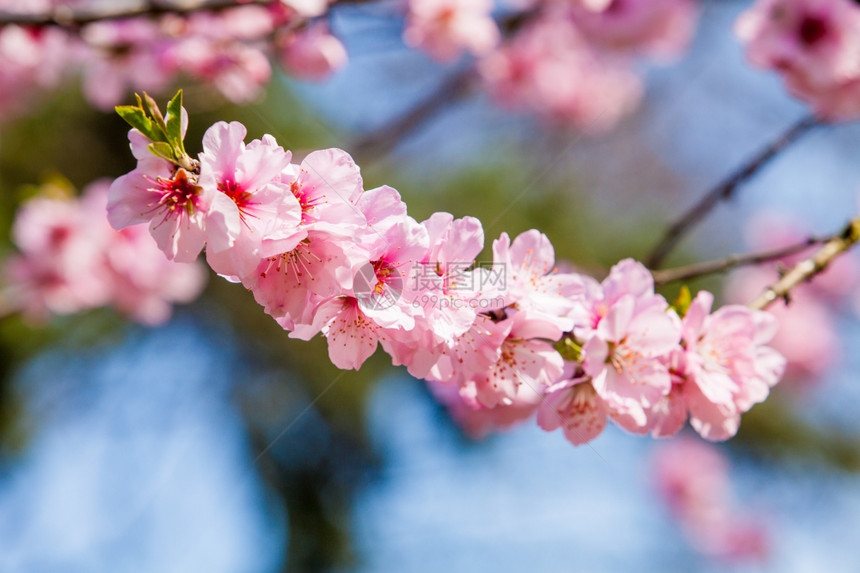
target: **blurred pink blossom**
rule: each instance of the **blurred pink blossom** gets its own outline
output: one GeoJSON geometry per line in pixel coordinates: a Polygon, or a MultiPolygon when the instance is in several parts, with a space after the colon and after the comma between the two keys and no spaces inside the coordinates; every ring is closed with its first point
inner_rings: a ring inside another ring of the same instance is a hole
{"type": "Polygon", "coordinates": [[[406,44],[423,50],[439,61],[446,62],[454,60],[464,51],[477,55],[487,54],[499,42],[499,30],[491,15],[493,5],[492,0],[408,0],[408,8],[406,26],[403,37],[406,44]]]}
{"type": "Polygon", "coordinates": [[[69,65],[77,59],[80,47],[66,32],[56,28],[30,28],[13,25],[0,26],[0,99],[0,120],[25,110],[32,102],[32,95],[40,90],[57,87],[67,72],[69,65]]]}
{"type": "Polygon", "coordinates": [[[685,51],[692,38],[695,28],[697,13],[697,6],[695,0],[609,0],[603,9],[595,10],[593,1],[571,4],[571,15],[585,36],[592,42],[607,49],[635,53],[643,53],[665,58],[679,56],[685,51]]]}
{"type": "Polygon", "coordinates": [[[81,36],[88,50],[83,59],[84,93],[90,102],[101,109],[108,110],[123,102],[129,91],[145,91],[158,92],[165,89],[176,72],[166,59],[167,40],[156,22],[142,18],[96,22],[88,25],[82,29],[81,36]]]}
{"type": "Polygon", "coordinates": [[[860,79],[860,5],[850,0],[758,0],[754,6],[741,15],[736,24],[736,33],[747,46],[747,56],[754,65],[778,71],[783,77],[790,92],[810,104],[821,117],[834,120],[848,120],[860,115],[860,100],[857,96],[860,79]]]}
{"type": "Polygon", "coordinates": [[[346,50],[340,40],[329,32],[328,25],[322,21],[310,25],[306,28],[285,34],[280,41],[279,54],[281,63],[288,72],[297,78],[314,81],[321,81],[346,65],[348,57],[346,50]]]}
{"type": "Polygon", "coordinates": [[[165,55],[167,65],[172,66],[212,84],[229,100],[236,103],[248,102],[258,97],[271,77],[271,66],[265,52],[265,42],[254,43],[274,31],[277,20],[276,15],[261,6],[248,5],[217,12],[197,12],[185,19],[175,19],[177,41],[173,42],[165,55]]]}
{"type": "Polygon", "coordinates": [[[428,387],[435,398],[446,406],[451,417],[464,432],[473,439],[479,439],[495,432],[509,428],[530,418],[534,413],[539,403],[538,399],[527,400],[528,396],[524,396],[521,400],[509,405],[498,405],[493,408],[474,407],[465,401],[456,386],[432,381],[428,381],[428,387]]]}
{"type": "Polygon", "coordinates": [[[43,321],[55,314],[70,314],[97,307],[111,305],[134,320],[151,325],[162,323],[170,317],[173,303],[188,302],[197,297],[205,284],[206,272],[198,263],[182,264],[170,262],[153,241],[144,226],[130,227],[121,231],[112,230],[105,215],[109,181],[98,181],[86,188],[80,199],[35,198],[19,209],[13,232],[13,239],[20,253],[11,257],[4,264],[4,280],[11,305],[33,320],[43,321]]]}
{"type": "Polygon", "coordinates": [[[694,547],[707,556],[732,561],[761,561],[767,558],[769,551],[767,531],[759,518],[738,511],[732,498],[728,470],[728,460],[714,447],[700,441],[679,437],[659,447],[655,453],[653,463],[656,489],[694,547]]]}
{"type": "Polygon", "coordinates": [[[642,90],[640,82],[627,61],[595,50],[574,24],[564,19],[543,18],[529,25],[511,40],[479,62],[479,70],[491,96],[502,106],[535,112],[550,120],[565,122],[587,131],[599,132],[612,128],[638,104],[642,90]]]}

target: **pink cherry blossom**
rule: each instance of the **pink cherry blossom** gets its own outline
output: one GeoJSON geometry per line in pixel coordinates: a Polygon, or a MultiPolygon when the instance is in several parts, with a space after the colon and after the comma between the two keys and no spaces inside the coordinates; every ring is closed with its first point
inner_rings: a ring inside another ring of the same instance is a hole
{"type": "Polygon", "coordinates": [[[534,111],[554,122],[560,121],[590,132],[604,131],[614,126],[637,105],[642,91],[640,82],[626,61],[595,50],[573,23],[564,18],[545,17],[528,25],[509,42],[480,61],[479,70],[490,94],[498,103],[506,107],[534,111]]]}
{"type": "Polygon", "coordinates": [[[308,235],[291,250],[264,258],[243,284],[253,292],[257,301],[286,328],[292,329],[296,318],[310,316],[314,307],[308,305],[316,297],[328,298],[339,295],[352,288],[353,279],[361,266],[370,262],[366,237],[369,232],[364,215],[356,204],[363,191],[360,172],[350,156],[341,150],[331,149],[310,153],[300,166],[290,165],[281,173],[281,179],[286,183],[302,209],[302,227],[308,235]]]}
{"type": "Polygon", "coordinates": [[[174,23],[179,40],[171,45],[164,58],[168,65],[173,66],[214,85],[226,98],[233,102],[239,103],[252,101],[260,95],[263,87],[271,78],[271,66],[268,59],[261,49],[250,42],[272,32],[275,23],[270,12],[261,6],[242,6],[219,12],[196,12],[187,18],[178,20],[174,23]]]}
{"type": "Polygon", "coordinates": [[[88,50],[84,67],[84,92],[88,100],[101,109],[108,110],[121,103],[129,91],[147,91],[157,93],[165,89],[176,71],[165,59],[164,55],[168,42],[157,23],[143,18],[95,22],[85,27],[81,33],[88,50]]]}
{"type": "Polygon", "coordinates": [[[356,227],[363,227],[366,223],[360,210],[356,205],[363,192],[363,183],[359,169],[349,154],[339,149],[334,148],[326,150],[315,151],[307,155],[300,166],[289,166],[282,177],[290,183],[292,192],[299,201],[303,214],[303,224],[335,233],[340,232],[352,235],[356,227]]]}
{"type": "Polygon", "coordinates": [[[572,312],[578,323],[573,332],[582,345],[583,366],[585,373],[591,376],[594,388],[613,413],[618,415],[617,421],[624,421],[625,430],[646,432],[646,410],[654,405],[671,390],[671,379],[667,368],[660,359],[676,348],[680,340],[681,326],[677,316],[669,310],[665,299],[653,293],[653,280],[649,272],[640,264],[628,259],[617,264],[600,286],[593,282],[586,284],[584,297],[579,307],[572,312]]]}
{"type": "Polygon", "coordinates": [[[484,237],[481,222],[471,216],[455,220],[450,213],[435,213],[422,224],[428,232],[429,248],[409,279],[411,289],[409,295],[414,306],[423,309],[423,315],[435,343],[452,344],[456,338],[466,332],[474,322],[482,301],[487,300],[484,296],[493,296],[483,290],[484,275],[472,269],[476,257],[483,247],[484,237]]]}
{"type": "Polygon", "coordinates": [[[537,424],[546,431],[553,431],[561,426],[566,439],[576,446],[590,442],[603,431],[607,423],[608,409],[587,378],[571,378],[557,383],[548,388],[545,397],[538,410],[537,424]]]}
{"type": "Polygon", "coordinates": [[[21,311],[27,318],[43,321],[56,314],[70,314],[97,307],[110,305],[133,319],[146,324],[157,324],[169,319],[173,303],[190,301],[201,292],[206,276],[203,267],[195,263],[173,263],[158,249],[144,226],[134,226],[115,232],[108,223],[105,214],[109,184],[106,180],[88,185],[80,199],[37,198],[25,204],[19,211],[12,236],[21,252],[6,261],[3,272],[11,307],[21,311]]]}
{"type": "Polygon", "coordinates": [[[404,40],[407,45],[424,50],[436,59],[443,62],[455,60],[464,50],[476,55],[487,54],[499,40],[499,30],[491,16],[492,0],[409,0],[406,27],[404,34],[404,40]]]}
{"type": "Polygon", "coordinates": [[[161,324],[170,318],[174,304],[190,302],[199,296],[206,282],[207,274],[201,262],[181,263],[170,261],[152,240],[145,226],[131,226],[117,232],[111,229],[105,216],[109,190],[109,184],[103,180],[89,185],[82,194],[81,205],[91,227],[101,230],[100,238],[103,242],[100,246],[101,255],[108,271],[107,283],[110,287],[110,304],[120,312],[143,324],[152,325],[161,324]]]}
{"type": "Polygon", "coordinates": [[[217,193],[214,185],[199,185],[196,175],[152,154],[148,148],[150,140],[133,128],[129,133],[132,152],[138,161],[137,167],[131,172],[116,179],[111,186],[108,207],[108,218],[112,226],[118,230],[141,223],[149,223],[150,230],[158,245],[170,259],[180,262],[192,262],[198,255],[205,244],[207,220],[210,210],[223,212],[231,207],[231,202],[225,195],[217,193]]]}
{"type": "Polygon", "coordinates": [[[384,234],[380,233],[368,247],[369,264],[363,269],[361,285],[357,284],[358,276],[354,282],[353,291],[358,299],[360,308],[377,323],[386,327],[393,327],[411,330],[415,324],[416,307],[411,304],[412,297],[408,294],[413,288],[407,280],[417,262],[421,260],[428,248],[428,237],[426,229],[409,216],[403,216],[394,224],[389,227],[384,234]]]}
{"type": "MultiPolygon", "coordinates": [[[[791,304],[786,305],[784,301],[778,301],[769,307],[767,312],[775,317],[780,326],[769,345],[787,359],[785,376],[794,382],[818,378],[826,373],[838,360],[842,353],[842,344],[837,333],[836,320],[832,310],[810,285],[802,285],[793,291],[791,304]]],[[[777,278],[776,273],[763,268],[751,268],[737,271],[728,279],[725,289],[728,301],[741,301],[750,300],[762,292],[765,287],[777,278]]]]}
{"type": "Polygon", "coordinates": [[[66,74],[70,65],[79,57],[79,46],[67,33],[60,29],[51,29],[28,28],[11,24],[0,27],[0,108],[0,120],[25,111],[32,102],[32,97],[38,90],[54,88],[60,83],[66,74]]]}
{"type": "Polygon", "coordinates": [[[574,309],[576,300],[583,292],[584,288],[578,275],[571,273],[555,273],[555,260],[554,249],[546,236],[538,231],[531,230],[519,235],[511,242],[507,234],[503,233],[493,244],[494,264],[506,272],[506,283],[505,296],[508,303],[514,306],[524,319],[543,322],[557,329],[557,334],[547,337],[556,341],[563,332],[573,330],[574,323],[571,313],[574,309]]]}
{"type": "Polygon", "coordinates": [[[475,377],[482,376],[498,362],[501,356],[501,348],[509,333],[512,325],[510,321],[495,321],[489,315],[478,314],[469,329],[449,343],[438,345],[438,353],[430,371],[421,377],[445,383],[462,386],[475,377]]]}
{"type": "Polygon", "coordinates": [[[355,274],[362,265],[367,263],[366,252],[356,247],[346,239],[336,240],[326,233],[310,230],[306,238],[290,251],[263,259],[244,285],[252,291],[257,302],[287,330],[293,329],[296,322],[309,323],[318,304],[351,288],[355,274]]]}
{"type": "MultiPolygon", "coordinates": [[[[630,258],[617,263],[602,282],[556,266],[554,249],[546,236],[532,229],[511,240],[505,232],[494,242],[492,266],[474,262],[485,240],[480,220],[438,212],[420,224],[411,217],[398,191],[385,185],[365,192],[360,170],[348,154],[336,148],[313,152],[297,165],[270,135],[245,144],[246,129],[240,124],[219,122],[206,132],[199,162],[188,159],[188,171],[151,154],[145,137],[134,129],[129,136],[138,167],[112,184],[109,217],[117,228],[148,221],[159,246],[174,259],[186,258],[206,244],[209,265],[227,278],[242,282],[271,316],[293,337],[306,340],[320,333],[327,339],[330,361],[342,369],[358,369],[381,345],[395,365],[404,365],[413,376],[425,378],[467,428],[479,433],[512,424],[538,411],[538,424],[546,430],[562,428],[566,438],[576,446],[596,438],[610,420],[631,432],[661,436],[677,433],[689,416],[692,427],[708,440],[726,439],[737,431],[740,415],[765,398],[784,372],[785,360],[770,346],[777,324],[770,314],[731,304],[711,313],[713,296],[702,291],[681,318],[655,290],[651,271],[630,258]]],[[[125,309],[141,306],[140,319],[154,322],[166,313],[164,303],[186,299],[197,286],[180,293],[137,282],[131,266],[117,265],[116,283],[124,286],[132,302],[117,302],[125,309]]],[[[723,546],[745,551],[734,527],[716,530],[723,546]]],[[[117,261],[127,260],[140,235],[129,232],[117,261]]],[[[42,240],[21,235],[21,244],[42,240]]]]}
{"type": "Polygon", "coordinates": [[[670,435],[679,430],[689,410],[691,426],[701,435],[710,440],[724,440],[735,435],[740,423],[740,415],[756,403],[763,401],[784,370],[784,361],[767,346],[775,333],[775,321],[771,315],[736,305],[724,306],[709,315],[714,296],[702,290],[692,302],[683,320],[683,350],[677,350],[670,363],[676,387],[651,414],[655,436],[670,435]]]}
{"type": "Polygon", "coordinates": [[[4,266],[5,281],[9,286],[12,307],[18,307],[31,319],[44,321],[54,314],[70,314],[106,304],[110,297],[109,277],[101,258],[101,228],[90,224],[77,201],[42,198],[34,198],[20,208],[12,228],[12,239],[21,253],[8,258],[4,266]]]}
{"type": "Polygon", "coordinates": [[[492,408],[500,404],[507,405],[524,402],[538,402],[545,390],[563,374],[563,359],[550,343],[546,341],[547,335],[554,332],[553,328],[543,324],[530,323],[521,313],[500,323],[509,332],[501,345],[499,358],[488,370],[474,376],[461,387],[461,394],[477,407],[492,408]]]}
{"type": "Polygon", "coordinates": [[[833,119],[850,119],[860,114],[860,106],[856,102],[857,85],[860,81],[860,6],[850,0],[760,0],[739,18],[736,25],[736,33],[747,45],[747,55],[754,65],[779,71],[793,94],[809,102],[822,117],[833,119]]]}
{"type": "Polygon", "coordinates": [[[232,205],[227,203],[221,217],[228,219],[222,226],[212,226],[207,231],[207,259],[215,271],[225,276],[246,277],[256,268],[262,259],[292,250],[306,235],[306,231],[299,227],[302,211],[298,201],[290,191],[289,185],[281,180],[281,173],[289,164],[291,155],[280,147],[270,135],[245,145],[246,128],[241,124],[219,122],[208,129],[203,138],[203,151],[200,155],[201,181],[214,180],[217,191],[230,199],[232,205]],[[239,229],[234,238],[225,229],[239,229]]]}
{"type": "Polygon", "coordinates": [[[415,327],[415,309],[400,295],[403,288],[403,277],[410,274],[412,265],[423,256],[427,249],[428,243],[426,229],[411,218],[404,216],[383,234],[369,250],[370,261],[364,268],[370,276],[365,277],[361,270],[354,280],[352,290],[322,303],[316,308],[312,323],[308,325],[297,325],[290,336],[307,340],[321,330],[328,340],[330,358],[335,365],[341,368],[358,368],[375,350],[378,342],[386,336],[395,337],[401,332],[410,331],[415,327]]]}
{"type": "Polygon", "coordinates": [[[583,367],[586,373],[591,376],[596,391],[608,404],[610,408],[630,417],[637,427],[644,427],[647,422],[646,409],[655,404],[671,390],[671,380],[667,369],[657,358],[671,351],[679,342],[679,327],[666,310],[655,306],[635,314],[635,301],[631,295],[625,295],[611,307],[607,315],[598,326],[594,336],[583,346],[583,367]]]}
{"type": "Polygon", "coordinates": [[[661,57],[675,57],[684,52],[692,37],[696,22],[697,8],[694,0],[610,0],[602,10],[595,10],[593,6],[573,4],[571,16],[588,39],[596,44],[612,50],[632,52],[642,52],[661,57]]]}
{"type": "Polygon", "coordinates": [[[348,58],[346,49],[338,38],[331,34],[326,23],[321,21],[310,25],[302,30],[287,32],[280,41],[279,50],[280,60],[285,69],[292,75],[298,78],[313,81],[320,81],[326,78],[346,65],[348,58]]]}
{"type": "Polygon", "coordinates": [[[758,518],[738,509],[731,496],[727,459],[715,448],[699,441],[684,438],[673,440],[656,451],[653,462],[656,488],[671,512],[692,544],[705,555],[730,561],[763,560],[768,554],[767,530],[758,518]]]}
{"type": "Polygon", "coordinates": [[[434,382],[428,382],[428,387],[435,398],[447,407],[449,414],[462,430],[470,437],[474,439],[481,439],[496,431],[507,429],[526,420],[532,416],[538,406],[537,402],[523,402],[506,405],[500,404],[493,408],[476,408],[468,403],[461,395],[456,386],[434,382]]]}

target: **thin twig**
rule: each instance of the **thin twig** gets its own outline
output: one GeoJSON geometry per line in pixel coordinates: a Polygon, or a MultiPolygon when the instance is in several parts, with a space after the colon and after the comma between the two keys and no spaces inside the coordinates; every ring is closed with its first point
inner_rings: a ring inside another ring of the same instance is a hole
{"type": "Polygon", "coordinates": [[[124,7],[112,10],[90,11],[75,12],[67,6],[60,6],[48,13],[13,13],[0,11],[0,26],[10,24],[37,26],[57,26],[67,28],[77,28],[101,21],[125,19],[144,16],[155,17],[167,14],[189,14],[201,11],[219,10],[251,4],[270,4],[273,0],[211,0],[188,6],[173,6],[151,2],[147,2],[135,7],[124,7]]]}
{"type": "Polygon", "coordinates": [[[349,147],[358,158],[362,164],[367,163],[373,159],[388,152],[406,137],[434,117],[437,113],[450,104],[467,96],[475,85],[475,78],[474,69],[470,67],[460,71],[446,79],[435,91],[401,116],[397,117],[380,128],[354,141],[349,147]]]}
{"type": "Polygon", "coordinates": [[[754,265],[772,261],[801,252],[815,245],[823,244],[832,239],[832,235],[827,237],[810,237],[801,242],[776,249],[765,250],[742,254],[735,254],[723,258],[670,269],[651,271],[656,285],[664,284],[676,281],[695,278],[711,274],[723,272],[739,266],[754,265]]]}
{"type": "Polygon", "coordinates": [[[804,283],[825,270],[830,263],[838,256],[853,246],[860,238],[860,216],[853,218],[841,232],[830,239],[810,257],[798,263],[784,274],[781,279],[769,287],[748,306],[754,309],[765,309],[778,299],[787,299],[791,290],[800,284],[804,283]]]}
{"type": "Polygon", "coordinates": [[[753,176],[781,151],[820,123],[814,115],[808,115],[798,121],[776,139],[765,147],[704,195],[700,200],[681,216],[670,226],[661,240],[646,259],[646,265],[656,270],[684,235],[707,215],[719,202],[730,199],[738,186],[753,176]]]}
{"type": "MultiPolygon", "coordinates": [[[[144,2],[140,6],[115,8],[111,10],[88,11],[84,10],[76,11],[67,6],[59,6],[47,13],[20,13],[0,11],[0,27],[10,24],[32,26],[55,26],[67,28],[76,28],[102,21],[125,19],[144,16],[155,17],[167,14],[189,14],[201,11],[218,11],[251,4],[262,5],[278,4],[279,0],[202,0],[199,4],[184,6],[175,6],[168,3],[144,2]]],[[[344,5],[356,5],[367,4],[373,0],[335,0],[330,3],[329,8],[344,5]]]]}

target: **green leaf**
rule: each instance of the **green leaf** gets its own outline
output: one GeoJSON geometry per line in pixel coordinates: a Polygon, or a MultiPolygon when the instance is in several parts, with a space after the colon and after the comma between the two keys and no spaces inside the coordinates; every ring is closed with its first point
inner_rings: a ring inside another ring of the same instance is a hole
{"type": "Polygon", "coordinates": [[[581,353],[582,347],[571,338],[566,336],[554,344],[554,347],[565,360],[571,362],[579,362],[581,358],[581,353]]]}
{"type": "Polygon", "coordinates": [[[690,289],[686,285],[682,285],[680,291],[676,300],[672,303],[671,308],[675,310],[682,319],[685,316],[689,308],[692,301],[692,297],[690,289]]]}
{"type": "Polygon", "coordinates": [[[147,115],[143,109],[138,107],[127,105],[115,107],[117,114],[125,120],[129,125],[142,133],[152,141],[164,141],[164,136],[147,115]]]}
{"type": "Polygon", "coordinates": [[[182,90],[179,90],[173,98],[167,103],[166,130],[168,141],[178,149],[184,151],[182,140],[181,126],[182,96],[182,90]]]}
{"type": "MultiPolygon", "coordinates": [[[[155,100],[145,92],[143,92],[143,99],[150,116],[155,124],[157,126],[163,131],[166,137],[167,130],[163,116],[155,100]]],[[[164,140],[166,140],[165,136],[164,140]]]]}
{"type": "Polygon", "coordinates": [[[150,144],[148,148],[150,152],[157,156],[167,160],[173,163],[177,163],[177,159],[175,156],[173,147],[168,142],[158,141],[150,144]]]}

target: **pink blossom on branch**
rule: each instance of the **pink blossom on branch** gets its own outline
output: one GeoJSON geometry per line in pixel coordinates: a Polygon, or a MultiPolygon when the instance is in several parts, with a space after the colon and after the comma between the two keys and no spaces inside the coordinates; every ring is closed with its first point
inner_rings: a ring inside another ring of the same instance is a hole
{"type": "MultiPolygon", "coordinates": [[[[327,339],[331,361],[340,368],[357,369],[381,345],[395,363],[430,382],[462,421],[484,431],[494,424],[508,425],[538,411],[538,425],[549,431],[561,427],[567,439],[578,446],[597,437],[610,419],[630,432],[660,436],[675,434],[689,416],[692,426],[707,439],[725,439],[736,433],[740,414],[765,398],[782,373],[785,360],[768,345],[775,332],[775,321],[766,313],[732,305],[710,312],[712,295],[700,292],[682,319],[663,297],[655,293],[652,275],[643,265],[627,258],[614,266],[602,283],[576,272],[559,272],[550,239],[535,229],[511,239],[504,233],[493,244],[492,265],[474,262],[484,243],[480,221],[437,212],[421,224],[410,217],[399,192],[385,185],[365,192],[359,168],[348,154],[337,148],[313,152],[297,165],[270,135],[245,145],[246,129],[240,124],[219,122],[207,131],[199,158],[161,159],[167,152],[134,129],[129,133],[138,167],[112,184],[111,220],[116,224],[150,221],[159,246],[173,259],[196,254],[205,242],[209,264],[229,279],[242,282],[264,308],[293,338],[308,339],[320,333],[327,339]],[[183,180],[190,191],[180,203],[174,190],[183,180]]],[[[174,118],[166,130],[168,141],[175,142],[180,127],[174,118]]],[[[150,127],[131,117],[146,132],[150,127]]],[[[170,101],[175,113],[179,98],[170,101]]]]}
{"type": "Polygon", "coordinates": [[[271,13],[261,6],[247,5],[220,12],[196,12],[186,19],[176,20],[178,40],[170,45],[165,56],[166,63],[213,85],[229,100],[238,103],[250,102],[259,97],[271,77],[271,65],[264,49],[265,43],[258,45],[256,41],[274,32],[276,22],[271,13]]]}
{"type": "Polygon", "coordinates": [[[569,378],[555,384],[547,389],[547,393],[538,410],[537,423],[544,430],[549,432],[561,427],[566,439],[576,446],[590,442],[603,432],[607,424],[608,409],[604,401],[596,392],[588,378],[569,378]]]}
{"type": "Polygon", "coordinates": [[[291,155],[280,147],[270,135],[245,145],[246,128],[241,124],[219,122],[208,129],[203,138],[203,151],[200,155],[201,180],[205,182],[213,180],[217,191],[230,199],[232,205],[223,200],[225,225],[229,229],[237,229],[235,236],[214,233],[208,241],[207,258],[210,265],[217,273],[241,280],[253,271],[260,260],[293,249],[308,233],[299,227],[302,211],[298,201],[289,190],[288,184],[281,180],[281,173],[290,163],[291,155]]]}
{"type": "Polygon", "coordinates": [[[292,249],[262,258],[253,272],[243,279],[243,284],[253,292],[256,300],[286,328],[292,329],[296,323],[311,324],[313,310],[322,300],[349,292],[358,269],[370,261],[365,236],[368,232],[364,216],[356,204],[362,193],[362,181],[359,169],[346,153],[337,148],[310,153],[300,165],[289,164],[281,173],[281,179],[298,202],[302,211],[301,228],[308,234],[292,249]]]}
{"type": "Polygon", "coordinates": [[[461,386],[461,395],[476,408],[484,407],[491,408],[501,405],[510,405],[530,402],[537,405],[547,388],[563,374],[563,359],[547,339],[552,335],[552,329],[542,325],[530,324],[523,314],[517,314],[502,322],[506,336],[501,342],[498,360],[484,372],[476,375],[461,386]]]}
{"type": "Polygon", "coordinates": [[[785,368],[785,361],[772,348],[764,346],[771,341],[776,331],[776,323],[772,316],[762,311],[754,311],[740,305],[727,305],[710,314],[714,296],[702,290],[693,301],[684,317],[682,334],[683,348],[674,351],[669,363],[673,378],[673,390],[652,416],[653,433],[658,437],[675,434],[684,422],[688,410],[691,424],[700,435],[711,440],[724,440],[735,435],[739,426],[741,414],[767,397],[770,388],[778,382],[785,368]]]}
{"type": "Polygon", "coordinates": [[[615,265],[599,291],[589,290],[580,313],[590,317],[587,322],[580,322],[573,331],[582,342],[583,371],[592,378],[595,390],[613,412],[621,415],[626,429],[643,434],[648,423],[647,411],[671,390],[671,381],[668,369],[659,358],[666,355],[678,346],[681,332],[680,322],[663,298],[653,293],[653,281],[648,272],[641,264],[628,260],[615,265]]]}
{"type": "Polygon", "coordinates": [[[111,287],[110,304],[122,313],[143,324],[158,325],[171,318],[173,304],[191,302],[200,295],[208,277],[204,266],[198,262],[179,263],[168,260],[153,242],[145,226],[141,225],[128,227],[120,231],[112,230],[104,214],[108,201],[109,185],[107,181],[98,181],[85,189],[81,201],[81,205],[91,225],[99,229],[106,241],[99,250],[110,274],[109,283],[111,287]]]}
{"type": "Polygon", "coordinates": [[[170,259],[179,262],[190,262],[196,259],[203,248],[207,237],[207,226],[220,226],[222,241],[232,242],[238,232],[238,227],[226,228],[231,219],[222,215],[233,209],[232,202],[226,195],[218,193],[214,185],[199,184],[198,176],[152,153],[148,146],[153,142],[135,128],[129,132],[130,145],[133,154],[138,161],[137,167],[131,172],[116,179],[111,185],[108,206],[108,218],[112,226],[118,230],[137,224],[148,223],[150,230],[158,245],[170,259]]]}

